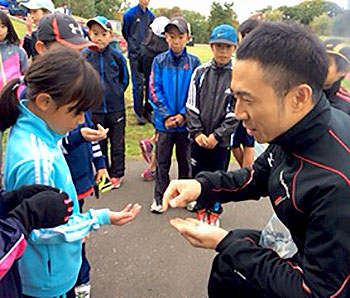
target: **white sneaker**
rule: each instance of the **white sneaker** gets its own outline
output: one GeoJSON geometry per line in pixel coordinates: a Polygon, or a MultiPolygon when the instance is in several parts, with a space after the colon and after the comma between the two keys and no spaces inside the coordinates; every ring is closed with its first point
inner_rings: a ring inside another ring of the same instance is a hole
{"type": "Polygon", "coordinates": [[[75,297],[78,298],[90,298],[90,293],[91,287],[90,283],[86,283],[88,284],[82,284],[78,286],[76,286],[74,290],[75,292],[75,297]]]}
{"type": "Polygon", "coordinates": [[[151,206],[150,211],[154,213],[159,214],[163,213],[162,207],[163,206],[159,204],[159,205],[157,204],[155,200],[154,200],[151,206]]]}
{"type": "Polygon", "coordinates": [[[195,207],[197,203],[198,202],[194,201],[189,203],[188,203],[186,207],[187,210],[191,212],[193,212],[195,207]]]}

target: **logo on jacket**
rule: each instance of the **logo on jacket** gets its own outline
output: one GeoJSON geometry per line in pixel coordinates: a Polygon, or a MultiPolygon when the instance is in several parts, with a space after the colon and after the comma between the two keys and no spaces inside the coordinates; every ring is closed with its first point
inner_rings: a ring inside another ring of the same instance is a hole
{"type": "Polygon", "coordinates": [[[190,69],[190,66],[187,62],[185,65],[184,63],[183,69],[187,69],[185,70],[190,69]]]}
{"type": "Polygon", "coordinates": [[[290,195],[288,187],[283,177],[283,171],[281,171],[280,176],[280,182],[285,191],[285,196],[280,196],[274,201],[276,206],[286,199],[290,199],[290,195]]]}
{"type": "Polygon", "coordinates": [[[267,159],[268,163],[271,168],[273,167],[273,164],[275,160],[274,161],[273,154],[271,153],[269,153],[269,157],[267,159]]]}

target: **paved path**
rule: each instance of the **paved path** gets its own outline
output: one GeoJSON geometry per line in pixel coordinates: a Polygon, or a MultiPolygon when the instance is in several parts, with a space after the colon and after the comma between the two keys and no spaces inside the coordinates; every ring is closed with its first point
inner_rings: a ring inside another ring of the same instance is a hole
{"type": "MultiPolygon", "coordinates": [[[[135,221],[128,225],[121,227],[103,227],[97,232],[93,232],[88,242],[87,252],[92,268],[91,276],[92,288],[92,298],[149,298],[153,297],[176,298],[195,298],[206,297],[206,287],[212,260],[215,255],[213,251],[193,248],[169,225],[168,220],[174,217],[185,217],[194,215],[183,209],[173,209],[162,215],[150,214],[149,207],[152,201],[153,187],[153,182],[145,182],[141,179],[140,174],[146,165],[143,161],[133,160],[127,160],[127,171],[122,188],[105,193],[98,201],[93,198],[88,198],[86,206],[95,208],[108,207],[115,210],[119,210],[129,202],[136,202],[142,204],[143,209],[135,221]]],[[[230,229],[239,227],[262,228],[272,213],[271,208],[267,199],[263,199],[258,202],[230,203],[225,205],[221,223],[223,228],[230,229]]],[[[172,178],[176,176],[175,168],[171,168],[172,178]]]]}

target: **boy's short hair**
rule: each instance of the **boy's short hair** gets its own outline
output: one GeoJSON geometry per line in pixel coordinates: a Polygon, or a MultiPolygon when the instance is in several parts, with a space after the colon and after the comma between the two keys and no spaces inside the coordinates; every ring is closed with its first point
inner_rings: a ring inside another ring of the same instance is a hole
{"type": "Polygon", "coordinates": [[[307,31],[300,25],[296,24],[289,24],[277,22],[275,23],[263,22],[243,40],[237,51],[237,60],[255,60],[262,66],[264,73],[265,81],[272,85],[275,91],[279,96],[284,97],[293,87],[304,83],[309,85],[313,90],[313,97],[314,101],[318,98],[328,73],[328,55],[324,46],[318,38],[318,37],[307,31]]]}
{"type": "Polygon", "coordinates": [[[37,31],[37,39],[45,43],[56,41],[66,46],[80,50],[85,47],[89,47],[92,49],[98,50],[98,46],[84,38],[82,33],[81,28],[77,23],[72,17],[65,14],[49,14],[42,17],[39,23],[37,31]]]}
{"type": "Polygon", "coordinates": [[[328,53],[334,56],[337,67],[337,71],[339,72],[344,71],[348,71],[350,67],[350,43],[349,45],[346,41],[339,39],[328,39],[322,42],[324,43],[324,44],[328,53]]]}
{"type": "Polygon", "coordinates": [[[88,28],[92,29],[91,28],[94,23],[95,23],[101,26],[104,30],[108,31],[112,31],[112,26],[108,19],[106,17],[102,16],[97,16],[93,18],[89,20],[88,20],[87,24],[88,28]]]}
{"type": "Polygon", "coordinates": [[[256,19],[250,19],[252,18],[248,19],[241,24],[240,24],[238,28],[238,32],[240,32],[243,39],[248,33],[249,33],[255,29],[261,23],[256,19]]]}
{"type": "Polygon", "coordinates": [[[46,10],[52,13],[53,13],[55,9],[54,6],[53,2],[50,0],[30,0],[29,2],[20,4],[30,10],[39,9],[46,10]]]}
{"type": "Polygon", "coordinates": [[[212,44],[219,43],[231,45],[236,45],[237,43],[237,33],[235,28],[229,25],[219,25],[212,30],[210,37],[209,43],[212,44]]]}
{"type": "Polygon", "coordinates": [[[169,23],[165,26],[165,32],[168,32],[171,28],[172,27],[176,27],[180,32],[181,33],[186,33],[189,35],[191,35],[191,30],[189,22],[183,17],[182,16],[178,16],[171,19],[169,23]]]}

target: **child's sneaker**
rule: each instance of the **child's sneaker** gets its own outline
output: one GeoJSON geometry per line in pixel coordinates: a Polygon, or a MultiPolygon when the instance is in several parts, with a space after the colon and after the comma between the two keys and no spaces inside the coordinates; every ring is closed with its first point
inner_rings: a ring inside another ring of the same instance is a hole
{"type": "Polygon", "coordinates": [[[104,193],[108,191],[113,189],[113,186],[110,180],[109,181],[105,175],[104,174],[101,178],[100,182],[98,184],[98,188],[101,193],[104,193]]]}
{"type": "Polygon", "coordinates": [[[90,283],[85,283],[87,284],[82,284],[78,286],[76,286],[74,290],[75,292],[75,297],[78,298],[90,298],[90,293],[91,287],[90,283]]]}
{"type": "Polygon", "coordinates": [[[123,177],[112,177],[114,178],[110,178],[112,179],[110,180],[113,186],[113,189],[116,189],[120,187],[122,183],[123,179],[123,177]]]}
{"type": "Polygon", "coordinates": [[[163,213],[162,205],[156,203],[156,201],[154,200],[151,206],[150,211],[153,213],[159,214],[163,213]]]}
{"type": "Polygon", "coordinates": [[[141,175],[142,178],[146,181],[151,181],[155,179],[156,172],[151,170],[148,167],[141,175]]]}
{"type": "Polygon", "coordinates": [[[208,216],[207,217],[207,223],[210,225],[220,227],[220,220],[219,218],[220,214],[213,212],[209,212],[208,216]]]}
{"type": "Polygon", "coordinates": [[[139,146],[141,150],[143,158],[144,158],[147,163],[149,163],[151,162],[151,158],[153,147],[153,145],[149,139],[144,139],[140,141],[139,142],[139,146]]]}
{"type": "Polygon", "coordinates": [[[196,218],[197,220],[202,222],[205,223],[206,221],[207,216],[206,211],[206,209],[201,209],[202,210],[198,210],[196,213],[196,218]]]}

